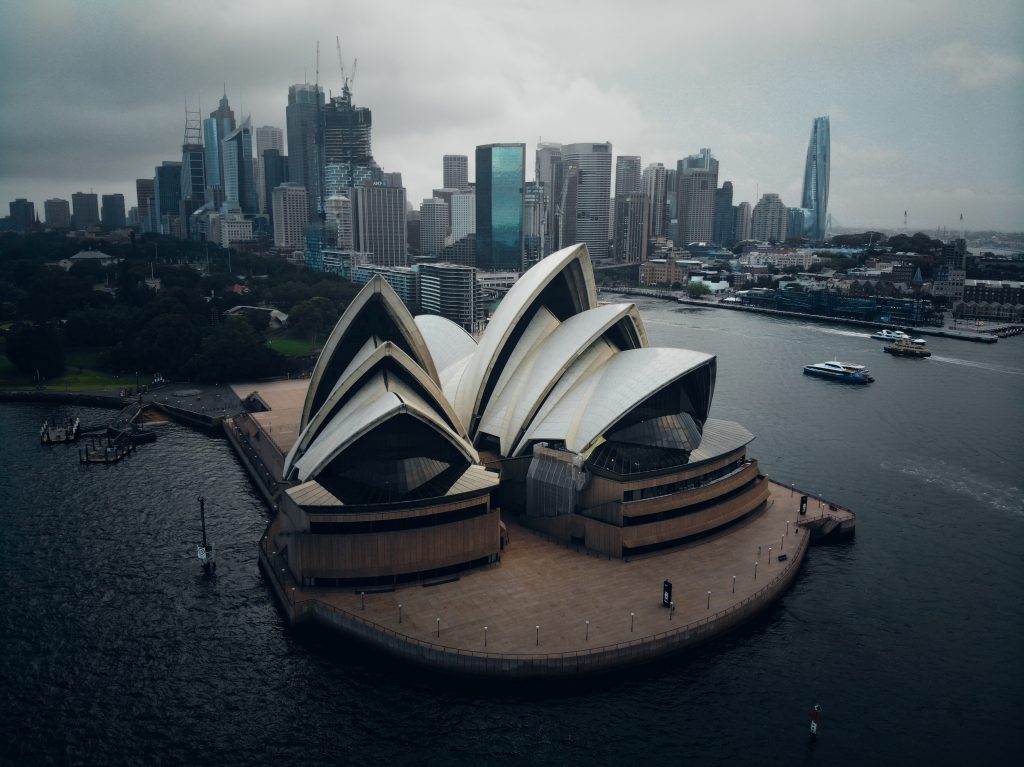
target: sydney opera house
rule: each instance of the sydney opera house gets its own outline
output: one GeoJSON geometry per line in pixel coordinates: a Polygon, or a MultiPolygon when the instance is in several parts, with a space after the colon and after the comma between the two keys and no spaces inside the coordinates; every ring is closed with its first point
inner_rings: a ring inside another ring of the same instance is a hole
{"type": "MultiPolygon", "coordinates": [[[[500,565],[510,522],[541,532],[545,538],[606,558],[627,558],[680,546],[732,526],[766,506],[770,485],[746,451],[752,435],[739,424],[709,418],[717,371],[715,357],[701,352],[649,346],[644,324],[634,304],[599,304],[587,247],[579,245],[551,254],[525,273],[508,293],[478,340],[439,315],[412,316],[391,287],[379,276],[367,284],[336,325],[319,357],[291,432],[279,423],[276,436],[256,446],[277,488],[278,513],[267,532],[269,544],[298,587],[387,588],[500,565]]],[[[259,433],[245,437],[254,444],[262,441],[259,433]]]]}

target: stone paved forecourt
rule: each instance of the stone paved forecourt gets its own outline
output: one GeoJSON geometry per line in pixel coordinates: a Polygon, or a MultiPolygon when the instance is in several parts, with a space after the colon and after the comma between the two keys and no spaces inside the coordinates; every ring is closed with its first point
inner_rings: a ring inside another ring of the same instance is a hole
{"type": "Polygon", "coordinates": [[[552,543],[529,529],[511,524],[511,542],[499,566],[466,574],[457,580],[433,585],[415,585],[381,593],[362,593],[299,587],[276,565],[274,552],[261,547],[260,562],[288,619],[294,623],[317,622],[397,657],[443,671],[514,678],[569,676],[597,673],[647,662],[694,647],[739,626],[772,605],[792,583],[810,544],[812,525],[830,517],[852,522],[852,514],[812,500],[804,523],[798,523],[800,492],[771,482],[771,498],[766,508],[731,528],[699,542],[629,561],[596,557],[552,543]],[[661,606],[662,580],[673,581],[674,612],[661,606]]]}

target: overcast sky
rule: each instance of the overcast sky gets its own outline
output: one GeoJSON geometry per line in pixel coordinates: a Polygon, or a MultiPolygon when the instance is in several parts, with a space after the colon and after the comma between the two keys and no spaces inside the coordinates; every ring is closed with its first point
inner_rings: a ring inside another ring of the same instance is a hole
{"type": "Polygon", "coordinates": [[[911,230],[958,225],[961,212],[969,229],[1024,230],[1024,3],[1017,0],[717,0],[544,2],[465,0],[328,2],[219,0],[215,3],[0,0],[0,203],[27,196],[42,214],[42,201],[80,191],[123,192],[128,207],[136,204],[134,178],[151,176],[161,160],[180,160],[186,104],[208,116],[225,86],[236,115],[251,114],[254,125],[284,126],[288,85],[314,79],[315,47],[320,40],[320,83],[336,93],[341,87],[335,39],[339,35],[347,66],[358,57],[354,101],[373,110],[373,155],[385,171],[401,171],[414,206],[441,182],[441,156],[450,152],[472,156],[477,143],[526,142],[528,180],[538,139],[557,142],[612,141],[613,151],[674,167],[676,160],[707,146],[720,161],[719,181],[733,180],[736,202],[777,191],[787,205],[799,205],[807,141],[814,116],[831,116],[832,164],[829,209],[837,226],[901,227],[906,209],[911,230]]]}

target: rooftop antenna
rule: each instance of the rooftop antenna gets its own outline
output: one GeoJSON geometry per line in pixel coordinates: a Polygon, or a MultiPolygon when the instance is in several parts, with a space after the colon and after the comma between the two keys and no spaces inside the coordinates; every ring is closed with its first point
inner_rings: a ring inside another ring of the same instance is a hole
{"type": "Polygon", "coordinates": [[[906,210],[904,212],[904,222],[903,224],[904,234],[907,234],[908,230],[908,214],[906,210]]]}

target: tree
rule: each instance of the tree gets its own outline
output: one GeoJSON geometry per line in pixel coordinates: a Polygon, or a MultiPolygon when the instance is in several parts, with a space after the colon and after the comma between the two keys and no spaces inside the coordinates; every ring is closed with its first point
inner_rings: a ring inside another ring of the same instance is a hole
{"type": "Polygon", "coordinates": [[[63,348],[59,332],[55,326],[50,324],[36,325],[18,323],[9,329],[6,340],[6,355],[10,362],[23,374],[33,376],[37,373],[45,378],[52,378],[61,374],[65,366],[63,348]]]}
{"type": "Polygon", "coordinates": [[[707,284],[701,281],[692,281],[687,284],[686,289],[690,298],[694,299],[698,299],[711,293],[711,290],[707,284]]]}
{"type": "Polygon", "coordinates": [[[258,334],[244,317],[232,316],[203,339],[201,352],[194,361],[193,372],[197,379],[204,382],[218,383],[226,381],[252,380],[280,374],[284,366],[284,357],[266,345],[262,337],[258,334]]]}
{"type": "Polygon", "coordinates": [[[335,324],[340,314],[335,305],[328,299],[317,296],[294,305],[289,313],[289,327],[295,335],[314,338],[326,328],[331,327],[335,324]]]}
{"type": "Polygon", "coordinates": [[[135,366],[140,370],[148,372],[164,372],[172,375],[183,370],[199,348],[200,338],[188,317],[180,314],[169,314],[155,317],[149,321],[135,337],[133,344],[135,366]]]}

